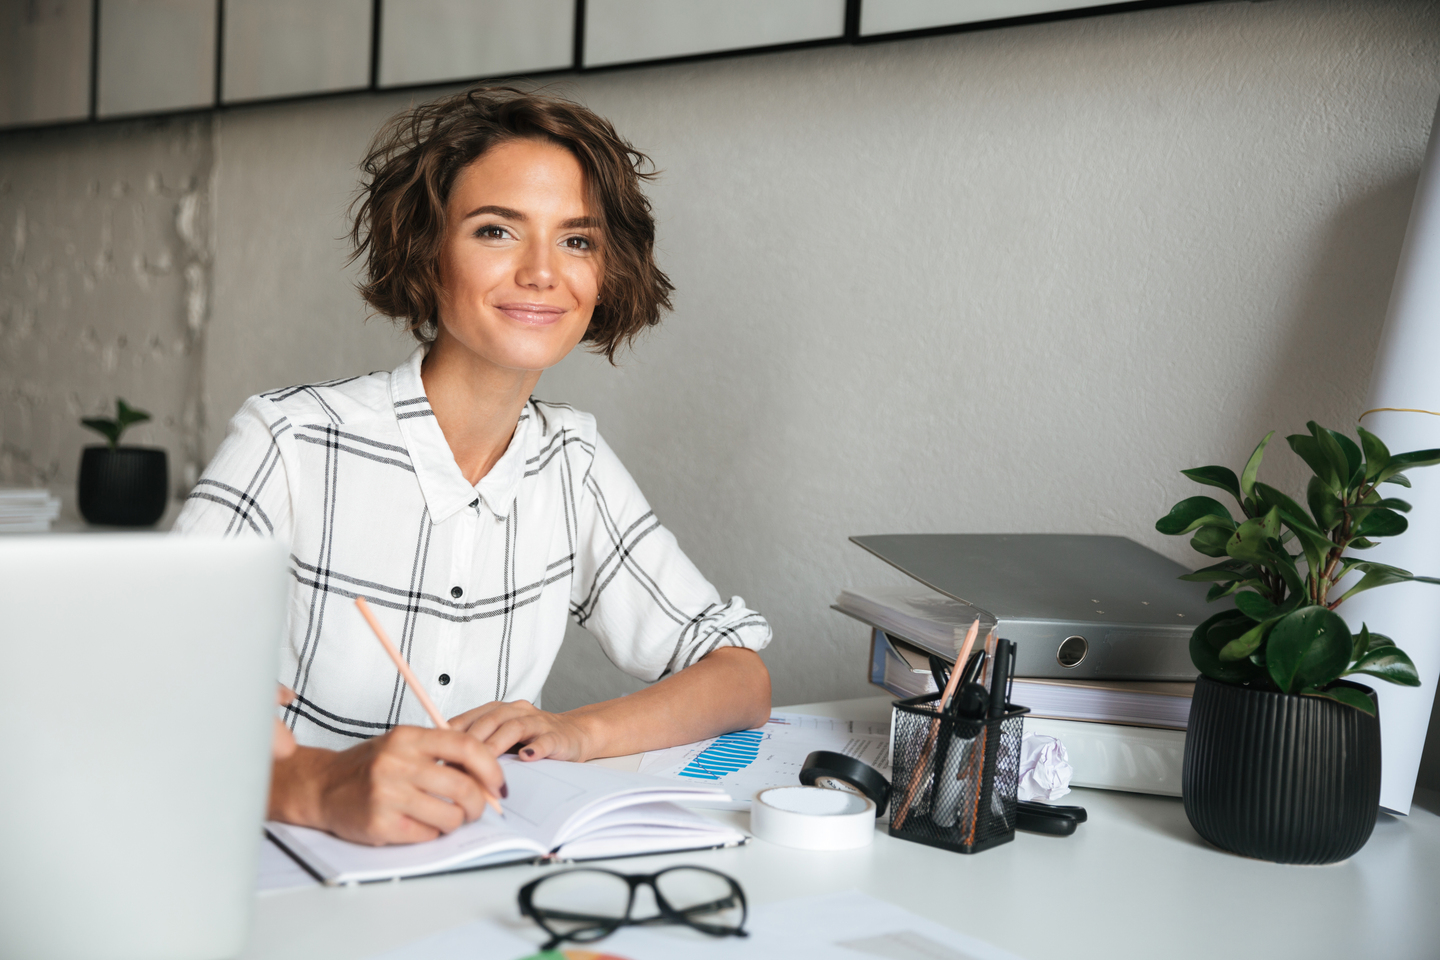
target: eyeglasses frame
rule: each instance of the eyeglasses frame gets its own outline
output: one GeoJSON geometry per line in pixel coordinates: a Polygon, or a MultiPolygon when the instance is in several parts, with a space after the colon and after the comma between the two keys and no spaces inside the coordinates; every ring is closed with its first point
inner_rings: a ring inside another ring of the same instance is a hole
{"type": "Polygon", "coordinates": [[[652,874],[626,874],[598,867],[580,867],[542,875],[521,887],[518,894],[520,913],[538,924],[551,938],[541,949],[545,951],[552,950],[563,942],[588,943],[598,941],[624,926],[671,924],[685,925],[710,936],[749,936],[744,926],[748,918],[748,906],[743,889],[735,879],[724,873],[707,867],[677,864],[652,874]],[[574,921],[595,921],[593,926],[578,928],[567,933],[558,933],[546,923],[546,915],[559,919],[561,915],[555,911],[534,907],[533,892],[544,882],[558,876],[579,872],[608,874],[626,881],[629,888],[625,914],[622,918],[603,918],[586,914],[566,915],[566,919],[574,921]],[[742,915],[736,928],[721,927],[693,919],[686,915],[715,905],[699,904],[684,910],[677,910],[666,901],[656,881],[666,873],[682,869],[709,873],[726,880],[739,904],[742,915]],[[638,919],[632,918],[636,893],[641,886],[650,886],[659,912],[654,916],[638,919]]]}

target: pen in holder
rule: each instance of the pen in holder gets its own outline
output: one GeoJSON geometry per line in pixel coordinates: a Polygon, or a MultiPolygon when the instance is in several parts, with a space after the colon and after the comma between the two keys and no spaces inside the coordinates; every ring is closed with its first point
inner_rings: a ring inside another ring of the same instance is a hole
{"type": "Polygon", "coordinates": [[[975,853],[1012,840],[1016,827],[1020,748],[1023,732],[1023,716],[1029,709],[1007,703],[1000,715],[987,719],[971,719],[937,711],[939,693],[897,701],[893,705],[893,784],[915,784],[909,798],[895,796],[889,835],[962,853],[975,853]]]}

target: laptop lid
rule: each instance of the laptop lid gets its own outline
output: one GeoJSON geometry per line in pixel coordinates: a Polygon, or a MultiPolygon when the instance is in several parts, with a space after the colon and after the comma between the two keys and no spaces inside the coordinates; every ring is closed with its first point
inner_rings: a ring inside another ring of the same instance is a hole
{"type": "Polygon", "coordinates": [[[239,954],[247,931],[268,782],[278,659],[288,585],[285,544],[270,540],[219,540],[152,534],[0,536],[0,656],[8,686],[0,729],[0,765],[6,780],[0,807],[0,957],[215,959],[239,954]]]}

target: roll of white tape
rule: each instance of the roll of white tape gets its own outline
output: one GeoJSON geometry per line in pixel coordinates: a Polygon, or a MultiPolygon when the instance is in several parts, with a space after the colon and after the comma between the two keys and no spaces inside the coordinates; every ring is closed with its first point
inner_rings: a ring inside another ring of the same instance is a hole
{"type": "Polygon", "coordinates": [[[751,831],[759,839],[786,846],[816,850],[839,850],[856,848],[872,843],[876,827],[875,804],[865,797],[847,792],[811,786],[784,786],[769,788],[760,792],[751,803],[751,831]]]}

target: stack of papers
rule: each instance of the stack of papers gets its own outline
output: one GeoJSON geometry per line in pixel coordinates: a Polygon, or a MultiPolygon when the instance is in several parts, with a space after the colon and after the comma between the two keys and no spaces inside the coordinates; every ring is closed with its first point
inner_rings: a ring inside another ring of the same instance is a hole
{"type": "Polygon", "coordinates": [[[60,500],[44,489],[0,488],[0,533],[37,533],[49,531],[52,522],[58,517],[60,510],[60,500]]]}

